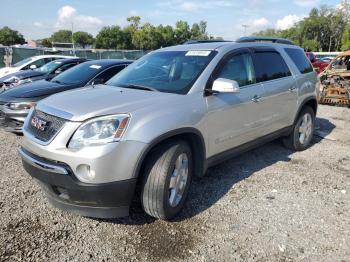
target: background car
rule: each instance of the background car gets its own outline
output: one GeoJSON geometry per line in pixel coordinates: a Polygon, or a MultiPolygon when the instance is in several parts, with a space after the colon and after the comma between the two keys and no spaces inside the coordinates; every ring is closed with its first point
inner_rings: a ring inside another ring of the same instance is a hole
{"type": "Polygon", "coordinates": [[[325,61],[317,58],[317,57],[314,53],[310,52],[306,52],[306,55],[309,59],[312,64],[314,69],[315,69],[318,74],[322,73],[329,64],[330,62],[325,61]]]}
{"type": "Polygon", "coordinates": [[[49,80],[68,69],[76,65],[88,60],[84,58],[69,58],[67,59],[59,59],[48,63],[39,68],[32,70],[25,70],[16,72],[5,76],[0,79],[0,88],[1,86],[0,93],[6,90],[11,88],[25,83],[37,81],[43,79],[49,80]]]}
{"type": "Polygon", "coordinates": [[[52,55],[41,55],[39,56],[34,56],[20,61],[10,67],[5,67],[0,69],[0,77],[6,76],[6,75],[23,70],[35,69],[40,67],[54,60],[65,58],[72,58],[73,56],[52,55]]]}
{"type": "Polygon", "coordinates": [[[84,87],[84,86],[104,83],[131,63],[133,62],[129,60],[121,60],[113,59],[109,60],[99,60],[89,61],[78,65],[53,78],[51,81],[41,80],[35,82],[24,84],[13,89],[8,90],[0,94],[0,127],[4,128],[7,131],[17,133],[21,133],[23,123],[31,107],[35,105],[40,100],[53,94],[76,88],[84,87]]]}

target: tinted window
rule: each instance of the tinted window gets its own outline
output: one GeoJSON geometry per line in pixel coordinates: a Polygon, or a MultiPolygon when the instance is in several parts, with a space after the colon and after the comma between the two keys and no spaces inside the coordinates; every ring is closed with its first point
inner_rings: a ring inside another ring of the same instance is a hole
{"type": "Polygon", "coordinates": [[[285,50],[288,55],[292,60],[302,74],[308,73],[313,71],[313,68],[306,56],[304,52],[302,50],[293,48],[286,48],[285,50]]]}
{"type": "Polygon", "coordinates": [[[55,77],[50,81],[53,81],[58,82],[66,84],[83,84],[87,83],[90,79],[94,78],[97,74],[103,71],[103,67],[101,65],[90,63],[83,63],[71,68],[55,77]]]}
{"type": "Polygon", "coordinates": [[[257,63],[256,72],[256,78],[257,82],[267,81],[285,77],[290,76],[291,76],[291,73],[286,63],[279,53],[277,52],[271,51],[267,51],[259,52],[259,51],[255,53],[256,65],[257,63]]]}
{"type": "Polygon", "coordinates": [[[125,68],[124,64],[123,66],[116,66],[108,69],[96,77],[96,78],[101,79],[102,79],[103,82],[105,82],[107,81],[122,70],[123,69],[125,68]]]}
{"type": "Polygon", "coordinates": [[[255,83],[254,68],[251,56],[250,54],[240,54],[238,55],[234,55],[233,57],[229,58],[227,62],[226,61],[224,65],[218,76],[218,78],[223,78],[233,80],[238,82],[239,86],[243,86],[255,83]]]}
{"type": "Polygon", "coordinates": [[[76,62],[72,63],[66,64],[60,67],[55,70],[55,73],[61,73],[74,66],[78,64],[78,62],[76,62]]]}

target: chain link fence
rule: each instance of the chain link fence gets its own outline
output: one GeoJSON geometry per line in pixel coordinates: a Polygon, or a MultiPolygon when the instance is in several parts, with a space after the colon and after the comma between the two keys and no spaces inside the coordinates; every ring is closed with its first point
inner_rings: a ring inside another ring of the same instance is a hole
{"type": "Polygon", "coordinates": [[[88,49],[80,49],[74,51],[70,49],[58,50],[53,51],[52,49],[36,48],[9,47],[8,47],[0,47],[0,68],[12,65],[26,58],[38,55],[50,55],[54,54],[74,56],[74,54],[79,57],[91,59],[128,59],[135,60],[141,57],[147,53],[147,51],[139,50],[110,50],[88,49]]]}

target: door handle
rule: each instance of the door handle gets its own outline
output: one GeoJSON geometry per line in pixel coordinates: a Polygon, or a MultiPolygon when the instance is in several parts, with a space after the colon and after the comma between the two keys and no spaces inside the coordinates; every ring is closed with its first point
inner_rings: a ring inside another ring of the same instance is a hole
{"type": "Polygon", "coordinates": [[[289,89],[289,91],[292,91],[296,89],[297,87],[293,85],[293,87],[292,85],[289,89]]]}
{"type": "Polygon", "coordinates": [[[256,103],[261,101],[261,98],[263,98],[259,95],[255,95],[251,100],[256,103]]]}

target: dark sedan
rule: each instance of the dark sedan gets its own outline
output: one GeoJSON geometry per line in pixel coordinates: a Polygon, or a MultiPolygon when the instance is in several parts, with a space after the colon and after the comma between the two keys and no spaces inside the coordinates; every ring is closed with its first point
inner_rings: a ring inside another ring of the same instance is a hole
{"type": "Polygon", "coordinates": [[[0,79],[0,88],[1,86],[0,93],[6,90],[19,85],[44,79],[49,80],[61,73],[72,67],[76,65],[88,61],[84,58],[70,58],[68,59],[62,59],[56,60],[46,64],[39,68],[32,70],[25,70],[16,72],[5,76],[0,79]]]}
{"type": "Polygon", "coordinates": [[[133,61],[112,59],[110,60],[99,60],[89,61],[76,66],[55,77],[51,81],[44,80],[40,80],[32,83],[24,84],[18,87],[6,91],[0,94],[0,126],[7,131],[17,133],[21,133],[23,123],[31,107],[36,105],[38,101],[56,93],[83,87],[89,85],[100,84],[104,83],[131,63],[133,61]]]}

